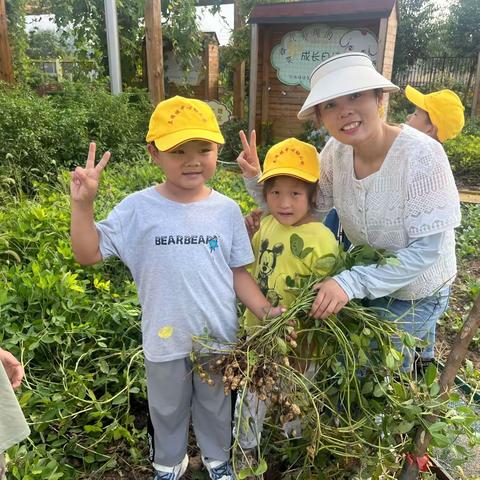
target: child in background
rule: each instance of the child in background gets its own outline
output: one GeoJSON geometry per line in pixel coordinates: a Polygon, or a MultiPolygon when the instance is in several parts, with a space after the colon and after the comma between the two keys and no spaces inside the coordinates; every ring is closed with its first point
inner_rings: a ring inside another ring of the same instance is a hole
{"type": "Polygon", "coordinates": [[[408,100],[416,106],[414,113],[410,114],[407,118],[406,124],[424,133],[442,143],[457,136],[461,133],[465,122],[464,117],[464,108],[459,97],[453,91],[446,89],[428,94],[423,94],[414,88],[407,85],[405,90],[405,94],[408,100]]]}
{"type": "MultiPolygon", "coordinates": [[[[261,220],[259,229],[253,236],[252,242],[255,258],[251,271],[262,291],[274,306],[280,304],[287,307],[295,300],[296,294],[287,286],[287,277],[295,278],[296,275],[309,276],[315,271],[314,264],[318,258],[330,254],[337,255],[339,250],[338,242],[330,230],[321,223],[313,219],[312,212],[317,196],[319,173],[319,164],[316,149],[311,145],[293,138],[289,138],[269,148],[265,159],[263,175],[257,181],[263,185],[263,194],[269,213],[261,220]],[[303,240],[302,259],[291,251],[291,239],[294,234],[303,240]]],[[[246,392],[243,399],[238,439],[240,447],[250,463],[258,444],[267,407],[258,397],[250,392],[246,392]]],[[[245,316],[245,326],[248,333],[259,323],[257,317],[247,309],[245,316]]],[[[242,131],[241,137],[244,150],[238,160],[254,151],[253,145],[248,144],[242,131]]],[[[285,425],[284,430],[287,435],[293,430],[292,425],[285,425]]],[[[299,351],[306,352],[306,348],[299,339],[299,351]]],[[[237,416],[240,407],[237,401],[237,416]]],[[[296,424],[296,435],[300,433],[296,424]]]]}
{"type": "Polygon", "coordinates": [[[197,441],[202,453],[202,459],[212,480],[234,480],[230,464],[231,430],[231,398],[225,395],[221,379],[212,374],[215,386],[203,383],[197,374],[193,373],[190,358],[193,336],[203,334],[205,329],[221,343],[236,341],[237,323],[236,296],[259,318],[281,312],[281,308],[273,309],[245,268],[254,258],[240,209],[234,201],[211,189],[205,184],[215,173],[218,147],[224,140],[211,107],[201,101],[177,96],[159,103],[151,117],[147,137],[148,151],[153,161],[165,174],[165,182],[130,195],[114,208],[107,219],[95,224],[93,205],[102,171],[111,155],[107,152],[95,167],[95,144],[91,144],[85,169],[78,166],[72,174],[71,189],[72,218],[71,223],[71,242],[76,261],[84,265],[91,265],[111,256],[119,257],[128,267],[136,284],[142,309],[142,332],[147,378],[149,411],[154,431],[151,439],[156,480],[177,480],[183,475],[188,465],[187,440],[191,414],[197,441]]]}
{"type": "MultiPolygon", "coordinates": [[[[464,115],[464,108],[459,97],[453,91],[446,89],[428,94],[424,94],[412,87],[407,85],[405,89],[405,94],[408,100],[416,106],[415,111],[407,117],[406,124],[426,134],[441,143],[454,138],[460,134],[463,128],[465,122],[464,115]]],[[[426,339],[428,343],[422,350],[418,365],[423,368],[434,358],[434,351],[436,324],[433,324],[429,334],[426,339]]],[[[444,311],[447,307],[445,304],[444,311]]]]}

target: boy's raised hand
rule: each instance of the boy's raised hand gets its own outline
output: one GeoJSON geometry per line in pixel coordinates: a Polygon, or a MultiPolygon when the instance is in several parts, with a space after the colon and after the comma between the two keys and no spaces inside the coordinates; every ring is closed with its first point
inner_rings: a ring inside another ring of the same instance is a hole
{"type": "Polygon", "coordinates": [[[237,158],[237,162],[241,169],[242,173],[245,178],[251,178],[257,176],[261,171],[260,164],[257,153],[256,144],[256,133],[253,129],[250,135],[250,142],[248,142],[245,134],[242,130],[239,133],[243,148],[243,150],[237,158]]]}
{"type": "Polygon", "coordinates": [[[71,184],[70,182],[71,199],[76,202],[90,204],[93,202],[97,193],[100,177],[103,170],[107,164],[111,155],[108,151],[104,153],[100,161],[95,166],[95,160],[96,144],[92,141],[89,146],[89,150],[86,164],[84,168],[78,166],[71,174],[71,184]]]}

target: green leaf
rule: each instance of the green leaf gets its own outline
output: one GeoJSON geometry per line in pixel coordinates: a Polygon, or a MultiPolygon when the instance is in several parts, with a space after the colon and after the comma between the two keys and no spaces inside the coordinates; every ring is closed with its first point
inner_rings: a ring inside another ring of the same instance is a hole
{"type": "Polygon", "coordinates": [[[365,395],[369,394],[373,391],[374,385],[373,387],[373,382],[369,381],[365,383],[362,388],[361,393],[365,395]]]}
{"type": "Polygon", "coordinates": [[[84,425],[83,430],[88,433],[97,432],[102,432],[103,430],[102,426],[101,426],[97,424],[95,425],[84,425]]]}
{"type": "Polygon", "coordinates": [[[400,260],[397,258],[393,257],[389,257],[385,259],[385,264],[392,266],[396,266],[400,265],[400,260]]]}
{"type": "Polygon", "coordinates": [[[278,337],[276,337],[277,346],[282,354],[287,354],[288,350],[287,346],[285,342],[282,338],[278,337]]]}
{"type": "Polygon", "coordinates": [[[301,253],[300,254],[300,258],[303,259],[313,251],[313,249],[312,247],[308,247],[304,249],[303,249],[301,253]]]}
{"type": "Polygon", "coordinates": [[[331,254],[329,254],[318,258],[315,262],[313,267],[317,270],[327,273],[327,274],[332,270],[336,263],[336,259],[335,255],[331,254]]]}
{"type": "Polygon", "coordinates": [[[435,433],[441,432],[446,430],[447,426],[448,425],[444,422],[439,421],[434,423],[433,423],[427,427],[429,432],[433,435],[435,433]]]}
{"type": "Polygon", "coordinates": [[[408,432],[414,427],[415,423],[415,422],[402,421],[396,428],[397,433],[404,434],[408,432]]]}
{"type": "Polygon", "coordinates": [[[404,332],[402,335],[402,340],[403,344],[410,348],[411,348],[415,347],[416,343],[416,340],[414,336],[407,332],[404,332]]]}
{"type": "Polygon", "coordinates": [[[445,448],[449,446],[451,442],[447,436],[442,434],[432,434],[432,445],[433,445],[440,448],[445,448]]]}
{"type": "Polygon", "coordinates": [[[429,392],[432,397],[435,397],[439,394],[440,390],[440,385],[436,382],[432,384],[430,388],[430,392],[429,392]]]}
{"type": "Polygon", "coordinates": [[[436,366],[432,363],[430,363],[430,364],[427,368],[424,375],[424,379],[427,386],[430,387],[433,383],[435,380],[437,376],[437,370],[436,366]]]}
{"type": "Polygon", "coordinates": [[[381,384],[377,384],[374,388],[373,393],[374,397],[380,397],[384,396],[384,389],[381,384]]]}
{"type": "Polygon", "coordinates": [[[254,473],[257,477],[258,476],[262,475],[267,471],[268,465],[265,459],[263,458],[262,457],[257,467],[255,468],[254,473]]]}
{"type": "Polygon", "coordinates": [[[304,242],[302,238],[298,235],[294,233],[294,234],[291,235],[290,240],[290,248],[294,256],[301,258],[301,254],[304,247],[304,242]]]}
{"type": "Polygon", "coordinates": [[[359,349],[358,354],[358,360],[360,365],[366,365],[368,362],[368,358],[364,350],[363,349],[359,349]]]}
{"type": "Polygon", "coordinates": [[[257,364],[259,359],[258,356],[258,354],[253,350],[249,350],[247,355],[248,361],[251,366],[253,366],[257,364]]]}
{"type": "Polygon", "coordinates": [[[395,367],[395,360],[394,356],[390,353],[388,353],[385,360],[387,368],[392,369],[396,368],[395,367]]]}

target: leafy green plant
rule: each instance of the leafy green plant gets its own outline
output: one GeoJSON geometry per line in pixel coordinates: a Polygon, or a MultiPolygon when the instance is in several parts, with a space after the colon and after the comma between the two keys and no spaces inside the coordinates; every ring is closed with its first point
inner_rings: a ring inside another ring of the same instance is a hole
{"type": "Polygon", "coordinates": [[[146,156],[145,142],[144,138],[152,108],[145,95],[126,94],[115,96],[109,94],[104,84],[64,83],[62,92],[52,97],[39,97],[27,88],[11,89],[0,85],[0,129],[4,133],[0,147],[0,163],[3,175],[12,179],[20,190],[32,192],[34,182],[40,180],[54,180],[61,169],[70,169],[85,162],[89,141],[96,141],[99,151],[111,150],[114,159],[129,163],[135,162],[146,156]]]}
{"type": "Polygon", "coordinates": [[[445,143],[444,147],[448,157],[455,176],[465,182],[471,185],[478,185],[480,178],[480,143],[478,135],[462,135],[445,143]]]}
{"type": "Polygon", "coordinates": [[[225,140],[225,143],[220,152],[219,158],[224,162],[235,162],[242,149],[242,145],[239,136],[240,129],[248,134],[248,124],[246,120],[232,119],[221,126],[221,130],[225,140]]]}
{"type": "MultiPolygon", "coordinates": [[[[11,477],[18,480],[53,479],[101,478],[104,471],[123,468],[127,463],[147,468],[146,415],[146,397],[139,320],[139,308],[135,287],[127,269],[119,261],[109,261],[93,267],[81,267],[74,262],[69,241],[69,226],[68,173],[63,173],[55,184],[36,184],[37,197],[5,197],[0,208],[2,231],[0,238],[0,276],[2,283],[0,294],[0,313],[2,320],[0,343],[14,353],[25,364],[26,376],[19,399],[32,431],[29,441],[9,450],[11,477]]],[[[128,194],[162,180],[159,168],[145,160],[125,167],[125,163],[111,163],[105,171],[96,205],[97,219],[104,218],[113,206],[128,194]]],[[[211,183],[214,187],[239,201],[246,212],[254,204],[246,194],[239,174],[220,169],[211,183]]]]}
{"type": "Polygon", "coordinates": [[[317,128],[314,122],[309,121],[309,122],[304,123],[304,131],[299,137],[300,140],[310,143],[316,148],[319,153],[322,150],[329,138],[328,133],[324,127],[317,128]]]}

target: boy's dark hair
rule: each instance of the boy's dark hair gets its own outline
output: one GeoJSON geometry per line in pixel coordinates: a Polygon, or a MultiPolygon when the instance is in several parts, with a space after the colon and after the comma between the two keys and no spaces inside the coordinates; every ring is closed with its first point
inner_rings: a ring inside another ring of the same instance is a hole
{"type": "MultiPolygon", "coordinates": [[[[308,202],[311,209],[317,207],[318,181],[314,183],[303,181],[305,180],[297,179],[304,183],[307,187],[307,192],[308,202]]],[[[265,202],[267,197],[268,192],[273,188],[275,181],[276,177],[271,177],[263,182],[263,195],[265,202]]]]}

